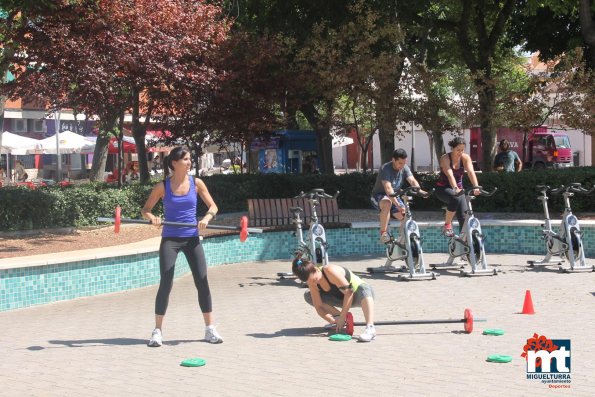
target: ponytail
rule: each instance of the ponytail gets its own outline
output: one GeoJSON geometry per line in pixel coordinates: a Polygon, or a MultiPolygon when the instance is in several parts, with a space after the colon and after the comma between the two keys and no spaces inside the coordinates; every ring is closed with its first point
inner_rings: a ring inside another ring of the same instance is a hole
{"type": "Polygon", "coordinates": [[[164,155],[163,160],[164,167],[163,170],[163,182],[165,182],[169,175],[170,171],[169,155],[164,155]]]}

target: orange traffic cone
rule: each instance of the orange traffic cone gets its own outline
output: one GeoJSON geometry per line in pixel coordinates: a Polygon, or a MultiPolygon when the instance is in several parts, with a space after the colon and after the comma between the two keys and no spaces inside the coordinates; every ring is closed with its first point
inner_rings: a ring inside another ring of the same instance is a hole
{"type": "Polygon", "coordinates": [[[526,291],[523,308],[521,314],[535,314],[534,308],[533,304],[530,290],[526,290],[526,291]]]}

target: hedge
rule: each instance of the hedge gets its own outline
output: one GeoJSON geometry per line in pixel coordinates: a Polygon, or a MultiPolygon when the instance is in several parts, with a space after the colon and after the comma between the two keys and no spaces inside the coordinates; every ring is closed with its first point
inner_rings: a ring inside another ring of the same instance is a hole
{"type": "MultiPolygon", "coordinates": [[[[96,225],[96,217],[112,216],[116,204],[122,206],[122,217],[140,218],[140,210],[151,192],[152,185],[130,185],[120,189],[103,183],[63,187],[51,186],[32,189],[25,187],[5,187],[0,189],[0,230],[7,231],[64,227],[76,227],[96,225]]],[[[313,188],[324,188],[330,195],[339,190],[338,202],[340,208],[351,209],[370,208],[369,196],[377,174],[369,173],[352,173],[341,175],[293,175],[281,174],[215,175],[203,178],[221,213],[247,211],[247,198],[267,198],[290,197],[313,188]]],[[[545,184],[553,187],[572,182],[578,182],[589,187],[595,185],[595,167],[576,167],[567,169],[538,171],[524,171],[520,173],[479,173],[478,178],[481,185],[488,190],[498,187],[497,193],[489,198],[479,198],[473,202],[474,210],[488,212],[541,212],[542,208],[534,186],[545,184]]],[[[571,199],[574,212],[595,212],[595,196],[578,195],[571,199]]],[[[416,199],[413,205],[414,210],[439,210],[444,205],[433,196],[426,200],[416,199]]],[[[425,189],[429,189],[436,185],[437,174],[418,174],[417,178],[425,189]]],[[[562,195],[551,196],[550,207],[552,214],[563,211],[562,195]]],[[[162,214],[161,202],[155,209],[155,213],[162,214]]],[[[201,205],[199,212],[204,212],[205,208],[201,205]]]]}

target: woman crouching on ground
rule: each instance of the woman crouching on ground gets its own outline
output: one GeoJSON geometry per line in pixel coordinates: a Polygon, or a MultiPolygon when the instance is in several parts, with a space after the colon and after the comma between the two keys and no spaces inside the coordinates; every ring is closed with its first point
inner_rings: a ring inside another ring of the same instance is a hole
{"type": "Polygon", "coordinates": [[[361,342],[368,342],[376,338],[376,331],[374,325],[374,293],[372,287],[347,268],[331,264],[320,267],[309,261],[301,258],[293,260],[292,269],[293,273],[302,281],[307,283],[309,290],[304,295],[305,300],[316,309],[319,316],[331,324],[336,324],[337,332],[341,332],[345,324],[347,314],[352,306],[356,307],[361,306],[365,319],[366,327],[363,333],[358,337],[361,342]]]}

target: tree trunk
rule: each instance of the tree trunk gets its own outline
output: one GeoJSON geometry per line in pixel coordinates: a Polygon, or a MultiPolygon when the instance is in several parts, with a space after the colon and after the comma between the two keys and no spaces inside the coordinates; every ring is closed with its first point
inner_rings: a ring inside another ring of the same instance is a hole
{"type": "Polygon", "coordinates": [[[108,145],[111,138],[104,133],[100,131],[96,141],[94,152],[92,165],[89,177],[91,182],[95,182],[104,181],[105,171],[107,159],[108,151],[108,145]]]}
{"type": "Polygon", "coordinates": [[[324,174],[334,174],[334,169],[332,155],[332,137],[330,133],[330,128],[328,124],[316,130],[317,134],[317,141],[319,149],[319,162],[322,168],[324,174]]]}
{"type": "Polygon", "coordinates": [[[203,155],[202,142],[192,141],[191,140],[189,147],[190,149],[191,147],[192,157],[194,162],[195,168],[195,176],[200,176],[199,173],[200,169],[202,168],[202,164],[201,157],[203,155]]]}
{"type": "Polygon", "coordinates": [[[480,109],[479,116],[482,135],[482,143],[483,161],[481,165],[481,170],[486,171],[490,171],[497,151],[497,129],[493,122],[494,118],[496,101],[495,90],[490,84],[484,80],[475,83],[478,90],[478,94],[480,109]]]}
{"type": "MultiPolygon", "coordinates": [[[[316,133],[318,151],[319,163],[323,173],[328,174],[334,174],[334,170],[332,156],[332,137],[330,134],[330,122],[326,119],[323,120],[318,112],[312,103],[302,106],[301,110],[311,126],[316,133]]],[[[331,114],[328,111],[327,114],[331,114]]]]}
{"type": "Polygon", "coordinates": [[[587,60],[589,64],[589,69],[595,70],[595,21],[592,16],[592,0],[579,0],[579,15],[581,26],[581,32],[585,43],[588,49],[587,60]]]}
{"type": "MultiPolygon", "coordinates": [[[[436,158],[439,162],[440,158],[446,153],[444,144],[444,140],[443,133],[440,131],[431,131],[431,134],[436,158]]],[[[438,169],[440,168],[438,165],[438,169]]]]}
{"type": "Polygon", "coordinates": [[[113,112],[109,115],[104,115],[101,119],[99,131],[95,146],[92,165],[89,177],[91,182],[97,182],[104,181],[105,171],[108,152],[108,147],[110,139],[108,133],[115,130],[118,118],[113,116],[118,112],[113,112]]]}
{"type": "MultiPolygon", "coordinates": [[[[132,93],[132,133],[136,144],[139,167],[139,175],[140,183],[143,184],[150,182],[150,176],[147,158],[147,154],[145,142],[147,123],[146,121],[144,124],[140,123],[140,92],[137,88],[133,88],[132,93]]],[[[147,122],[150,117],[150,113],[147,116],[147,122]]]]}
{"type": "Polygon", "coordinates": [[[368,167],[367,160],[368,155],[367,148],[364,148],[366,147],[362,145],[360,153],[361,157],[361,168],[363,172],[366,172],[368,167]]]}
{"type": "Polygon", "coordinates": [[[381,165],[391,160],[395,147],[394,138],[395,140],[395,132],[396,118],[394,118],[385,112],[386,113],[379,113],[379,129],[378,127],[380,149],[381,165]]]}
{"type": "Polygon", "coordinates": [[[528,131],[529,130],[525,129],[523,131],[523,139],[522,146],[523,144],[522,151],[522,162],[524,168],[525,166],[525,165],[528,160],[527,145],[528,147],[528,131]]]}
{"type": "MultiPolygon", "coordinates": [[[[379,90],[376,108],[376,112],[378,119],[378,127],[380,150],[381,160],[381,164],[383,164],[390,161],[395,148],[395,132],[397,121],[397,112],[395,108],[396,105],[394,97],[398,83],[397,81],[394,86],[391,84],[379,88],[379,90]]],[[[399,78],[400,81],[400,74],[398,74],[399,78]]]]}
{"type": "MultiPolygon", "coordinates": [[[[362,168],[363,172],[367,172],[368,168],[368,163],[369,149],[370,145],[373,140],[374,133],[370,135],[364,138],[364,143],[361,147],[362,151],[361,156],[362,164],[362,168]]],[[[358,134],[358,140],[359,138],[359,132],[358,134]]]]}
{"type": "Polygon", "coordinates": [[[118,170],[117,187],[120,189],[123,183],[127,181],[127,175],[128,169],[125,165],[124,160],[123,140],[124,132],[124,126],[125,110],[122,110],[118,122],[118,132],[117,141],[118,145],[117,162],[117,172],[118,170]]]}
{"type": "Polygon", "coordinates": [[[286,106],[285,109],[285,118],[286,128],[290,130],[298,130],[299,128],[299,124],[297,120],[297,116],[296,115],[297,111],[294,107],[286,106]]]}

